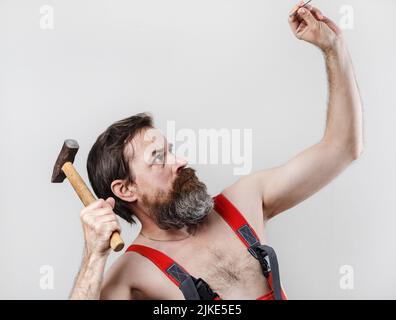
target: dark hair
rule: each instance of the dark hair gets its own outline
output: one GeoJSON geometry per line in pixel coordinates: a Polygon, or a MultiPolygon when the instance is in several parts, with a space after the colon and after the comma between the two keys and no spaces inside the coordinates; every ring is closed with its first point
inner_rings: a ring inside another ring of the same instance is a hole
{"type": "Polygon", "coordinates": [[[89,152],[87,160],[87,168],[89,180],[94,191],[98,198],[104,198],[113,197],[115,200],[115,205],[114,212],[130,223],[136,223],[132,217],[132,212],[127,202],[114,195],[111,189],[111,183],[117,179],[124,179],[129,182],[133,182],[132,173],[129,169],[128,161],[125,157],[124,152],[125,145],[131,141],[142,129],[149,127],[153,127],[153,118],[147,113],[140,113],[114,123],[101,134],[99,136],[89,152]]]}

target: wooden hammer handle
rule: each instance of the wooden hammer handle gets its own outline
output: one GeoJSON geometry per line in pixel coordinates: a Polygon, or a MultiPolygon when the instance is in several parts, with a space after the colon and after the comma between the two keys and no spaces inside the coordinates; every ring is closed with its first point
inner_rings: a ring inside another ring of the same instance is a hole
{"type": "MultiPolygon", "coordinates": [[[[71,162],[67,162],[62,166],[62,170],[65,174],[74,189],[84,205],[87,206],[96,200],[96,199],[83,180],[79,174],[76,170],[71,162]]],[[[116,230],[112,235],[110,239],[110,245],[113,250],[117,252],[123,249],[124,243],[119,233],[116,230]]]]}

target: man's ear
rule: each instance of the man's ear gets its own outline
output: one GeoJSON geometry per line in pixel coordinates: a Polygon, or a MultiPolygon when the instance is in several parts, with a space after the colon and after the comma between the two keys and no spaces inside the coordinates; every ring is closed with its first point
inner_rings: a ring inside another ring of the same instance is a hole
{"type": "Polygon", "coordinates": [[[111,184],[111,189],[114,195],[123,200],[127,202],[133,202],[137,200],[136,184],[132,183],[128,183],[124,180],[118,179],[119,180],[114,180],[111,184]]]}

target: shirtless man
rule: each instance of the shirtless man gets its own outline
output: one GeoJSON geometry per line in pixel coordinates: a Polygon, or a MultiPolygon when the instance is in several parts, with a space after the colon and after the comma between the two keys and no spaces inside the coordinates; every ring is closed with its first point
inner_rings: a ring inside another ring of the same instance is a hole
{"type": "MultiPolygon", "coordinates": [[[[172,154],[171,147],[163,136],[150,134],[154,129],[150,115],[139,114],[113,124],[98,138],[89,155],[87,164],[90,181],[99,200],[82,210],[81,217],[85,239],[85,249],[82,265],[71,293],[71,299],[185,299],[182,293],[151,260],[136,252],[127,252],[121,255],[103,277],[105,266],[110,251],[109,238],[115,230],[121,231],[115,213],[131,223],[136,216],[142,224],[142,230],[133,243],[157,249],[179,263],[192,275],[204,279],[222,299],[254,299],[271,291],[257,260],[249,253],[235,234],[214,209],[212,197],[207,194],[205,185],[199,181],[192,169],[187,167],[186,161],[172,154]]],[[[329,183],[349,165],[361,155],[363,147],[361,102],[350,57],[340,30],[334,23],[316,8],[299,4],[291,10],[297,14],[289,16],[290,27],[297,38],[308,42],[321,49],[325,57],[329,86],[329,96],[326,129],[321,141],[302,152],[285,164],[278,167],[253,173],[243,177],[221,192],[242,214],[256,232],[262,243],[265,243],[265,227],[268,220],[303,201],[329,183]]]]}

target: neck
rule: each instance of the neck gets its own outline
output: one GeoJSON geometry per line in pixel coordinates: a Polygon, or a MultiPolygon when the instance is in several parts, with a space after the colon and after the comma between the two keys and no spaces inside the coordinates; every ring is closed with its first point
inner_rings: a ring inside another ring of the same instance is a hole
{"type": "Polygon", "coordinates": [[[154,223],[149,224],[147,223],[142,222],[142,226],[141,233],[144,237],[151,239],[149,240],[166,241],[172,241],[183,240],[188,238],[191,236],[186,227],[177,230],[173,229],[165,230],[161,229],[154,223]]]}
{"type": "Polygon", "coordinates": [[[142,233],[144,237],[154,240],[165,241],[170,241],[187,239],[190,235],[186,227],[179,229],[171,229],[165,230],[158,227],[154,220],[150,215],[145,212],[141,210],[135,210],[135,214],[141,223],[142,227],[140,232],[142,233]]]}

